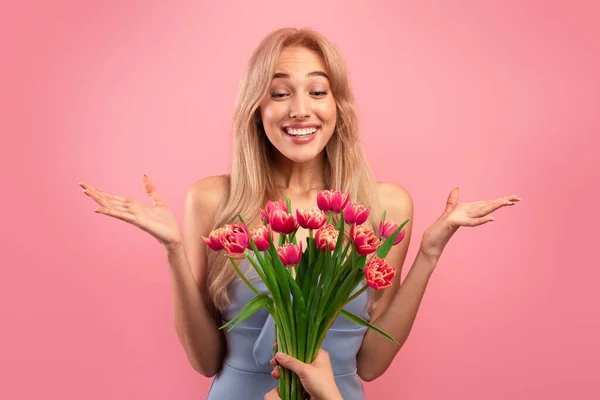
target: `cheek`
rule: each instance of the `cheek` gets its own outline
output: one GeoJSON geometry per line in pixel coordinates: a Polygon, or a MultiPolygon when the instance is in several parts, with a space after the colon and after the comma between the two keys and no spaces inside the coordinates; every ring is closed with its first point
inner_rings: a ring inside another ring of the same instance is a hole
{"type": "Polygon", "coordinates": [[[318,109],[319,111],[318,112],[322,120],[324,120],[330,123],[335,123],[337,116],[337,109],[336,104],[334,100],[329,101],[331,102],[322,103],[318,109]]]}
{"type": "Polygon", "coordinates": [[[285,110],[282,103],[278,103],[270,101],[266,101],[261,106],[261,114],[264,122],[271,122],[278,123],[281,119],[283,114],[285,114],[285,110]]]}

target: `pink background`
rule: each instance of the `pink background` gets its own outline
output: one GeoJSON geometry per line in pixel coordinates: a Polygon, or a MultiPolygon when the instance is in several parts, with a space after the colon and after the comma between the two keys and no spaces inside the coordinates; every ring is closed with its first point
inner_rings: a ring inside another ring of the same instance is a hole
{"type": "Polygon", "coordinates": [[[600,399],[598,375],[600,324],[599,320],[598,219],[600,72],[598,7],[584,2],[510,1],[498,2],[462,1],[411,2],[323,1],[282,2],[30,1],[3,7],[0,28],[2,92],[1,209],[2,278],[0,282],[0,399],[204,399],[211,383],[190,367],[173,328],[168,266],[159,245],[149,235],[125,223],[93,212],[94,204],[76,184],[81,180],[126,196],[146,201],[139,175],[148,173],[181,222],[185,192],[191,183],[204,176],[226,172],[230,161],[231,119],[238,81],[252,50],[268,32],[282,26],[313,26],[338,44],[349,65],[369,159],[378,179],[397,182],[410,190],[415,202],[414,234],[403,275],[407,274],[424,230],[437,218],[453,185],[461,186],[461,201],[474,201],[517,192],[524,200],[515,207],[499,211],[495,223],[459,231],[448,246],[429,285],[411,335],[385,376],[365,385],[368,399],[600,399]]]}

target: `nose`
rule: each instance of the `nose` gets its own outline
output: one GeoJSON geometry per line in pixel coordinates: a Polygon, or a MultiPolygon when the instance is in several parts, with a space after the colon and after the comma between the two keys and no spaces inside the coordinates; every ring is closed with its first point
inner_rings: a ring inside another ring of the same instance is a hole
{"type": "Polygon", "coordinates": [[[309,100],[305,96],[299,95],[295,95],[291,102],[290,109],[290,118],[300,119],[309,118],[310,116],[310,107],[309,100]]]}

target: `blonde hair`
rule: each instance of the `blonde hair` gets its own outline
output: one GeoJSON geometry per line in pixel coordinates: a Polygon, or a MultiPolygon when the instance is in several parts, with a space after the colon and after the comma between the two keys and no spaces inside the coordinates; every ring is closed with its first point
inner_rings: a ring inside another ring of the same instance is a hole
{"type": "MultiPolygon", "coordinates": [[[[331,90],[336,103],[337,117],[335,130],[325,149],[326,166],[324,174],[327,189],[336,189],[349,194],[351,201],[370,206],[372,211],[368,222],[375,230],[381,216],[376,191],[376,185],[364,156],[358,132],[358,118],[353,96],[349,87],[345,63],[334,44],[319,33],[310,29],[282,28],[271,33],[264,38],[252,55],[240,83],[234,117],[235,134],[232,165],[227,196],[216,212],[212,229],[231,223],[238,223],[240,214],[248,224],[255,220],[268,200],[282,199],[282,193],[275,183],[269,155],[273,149],[259,121],[259,105],[267,92],[273,76],[278,58],[283,48],[293,46],[303,46],[316,52],[323,58],[330,77],[331,90]]],[[[222,311],[230,302],[227,288],[235,277],[236,273],[221,252],[208,251],[208,263],[207,290],[215,307],[222,311]]],[[[376,290],[371,297],[370,310],[374,307],[382,292],[376,290]]]]}

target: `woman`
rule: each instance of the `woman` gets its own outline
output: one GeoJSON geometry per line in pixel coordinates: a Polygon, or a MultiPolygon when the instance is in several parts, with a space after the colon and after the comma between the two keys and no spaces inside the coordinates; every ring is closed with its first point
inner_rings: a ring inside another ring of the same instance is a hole
{"type": "MultiPolygon", "coordinates": [[[[403,187],[392,183],[376,183],[371,176],[359,141],[357,116],[347,78],[344,62],[333,44],[318,33],[310,30],[280,29],[266,36],[252,56],[240,84],[234,121],[236,135],[230,176],[209,177],[195,182],[186,193],[184,231],[181,235],[176,219],[159,196],[150,179],[144,175],[142,179],[153,206],[97,190],[87,183],[81,186],[101,206],[95,211],[129,222],[150,233],[162,244],[169,263],[174,301],[174,325],[192,367],[206,377],[215,376],[208,399],[260,399],[277,385],[270,376],[269,362],[274,339],[272,319],[263,308],[230,332],[217,329],[254,296],[226,264],[226,258],[207,249],[203,240],[216,227],[235,222],[240,213],[251,227],[260,225],[260,210],[268,199],[275,200],[287,195],[296,209],[316,207],[316,193],[323,189],[337,189],[351,194],[351,201],[371,206],[370,226],[375,229],[382,210],[386,210],[388,219],[399,223],[414,216],[411,195],[403,187]]],[[[519,199],[513,194],[493,200],[458,204],[458,187],[449,194],[445,209],[439,219],[424,232],[414,264],[401,286],[401,271],[411,238],[412,222],[406,224],[404,240],[390,251],[386,260],[398,269],[391,288],[375,292],[367,291],[347,305],[348,309],[389,333],[402,345],[407,339],[428,281],[447,242],[460,226],[477,226],[493,220],[492,212],[501,207],[515,204],[519,199]]],[[[345,400],[365,398],[360,380],[371,381],[384,374],[400,348],[376,333],[338,317],[321,346],[330,354],[337,385],[345,400]]],[[[298,240],[304,241],[307,233],[299,231],[298,240]]],[[[244,268],[250,269],[249,263],[243,261],[244,268]]],[[[267,290],[258,283],[259,290],[267,290]]]]}

